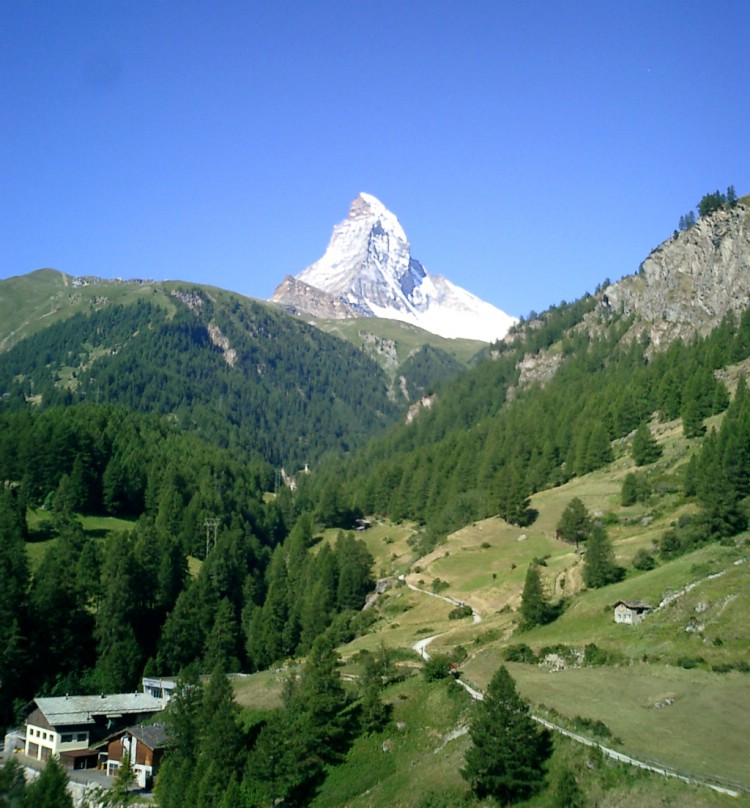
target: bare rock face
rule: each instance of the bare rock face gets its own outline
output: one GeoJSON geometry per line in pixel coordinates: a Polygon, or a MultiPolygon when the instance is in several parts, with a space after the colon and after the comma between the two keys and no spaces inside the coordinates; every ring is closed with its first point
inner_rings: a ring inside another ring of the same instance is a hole
{"type": "Polygon", "coordinates": [[[319,319],[350,319],[361,316],[355,308],[339,297],[335,296],[288,275],[276,289],[271,302],[281,305],[289,314],[306,315],[319,319]]]}
{"type": "Polygon", "coordinates": [[[730,310],[738,315],[750,305],[750,210],[742,203],[731,209],[718,211],[699,218],[695,225],[661,244],[645,260],[638,274],[626,278],[604,289],[604,296],[613,311],[621,311],[627,315],[635,313],[641,322],[638,331],[648,331],[655,348],[659,348],[678,338],[687,338],[696,333],[705,335],[716,326],[730,310]]]}

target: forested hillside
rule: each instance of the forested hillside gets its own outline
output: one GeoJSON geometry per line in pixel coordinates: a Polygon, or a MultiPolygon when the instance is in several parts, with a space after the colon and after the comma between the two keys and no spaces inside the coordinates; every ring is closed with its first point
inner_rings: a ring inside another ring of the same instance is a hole
{"type": "MultiPolygon", "coordinates": [[[[597,335],[586,330],[568,331],[554,338],[561,361],[555,374],[545,385],[519,383],[519,361],[533,344],[547,347],[544,327],[530,331],[530,340],[501,345],[496,358],[483,363],[442,394],[439,404],[421,414],[415,423],[399,426],[386,436],[376,439],[348,467],[352,501],[366,512],[384,513],[397,520],[410,519],[426,525],[426,548],[452,530],[495,513],[518,525],[531,524],[534,515],[528,509],[528,497],[534,492],[599,468],[613,460],[611,441],[622,438],[655,415],[664,422],[681,416],[688,437],[701,436],[704,418],[724,410],[730,400],[719,370],[750,355],[750,312],[736,322],[731,312],[710,336],[673,344],[664,352],[650,353],[648,340],[621,342],[622,335],[631,327],[631,320],[600,306],[601,333],[597,335]]],[[[552,340],[555,319],[590,308],[596,301],[591,298],[549,313],[544,319],[552,340]]]]}
{"type": "MultiPolygon", "coordinates": [[[[155,416],[146,416],[118,407],[88,405],[4,414],[0,422],[0,476],[6,481],[0,496],[0,551],[4,584],[0,598],[3,687],[0,709],[3,724],[34,694],[126,691],[136,686],[145,668],[161,675],[174,674],[192,662],[209,671],[218,663],[227,671],[254,669],[306,649],[332,622],[335,615],[360,608],[371,585],[372,559],[350,535],[313,556],[307,556],[314,533],[310,515],[299,517],[288,492],[265,502],[265,492],[273,487],[273,470],[266,464],[251,465],[155,416]],[[130,518],[126,531],[103,518],[91,519],[96,513],[130,518]],[[26,547],[43,546],[30,566],[26,547]],[[204,559],[189,576],[188,557],[204,559]]],[[[339,622],[336,636],[347,636],[349,618],[339,622]]]]}
{"type": "Polygon", "coordinates": [[[141,412],[171,415],[179,425],[223,446],[232,446],[294,471],[329,451],[347,452],[361,445],[376,431],[393,422],[399,411],[387,396],[387,383],[379,366],[349,344],[263,305],[224,292],[174,286],[170,308],[138,298],[133,304],[110,303],[71,315],[20,341],[0,356],[0,388],[5,409],[32,401],[44,407],[88,402],[120,404],[141,412]]]}

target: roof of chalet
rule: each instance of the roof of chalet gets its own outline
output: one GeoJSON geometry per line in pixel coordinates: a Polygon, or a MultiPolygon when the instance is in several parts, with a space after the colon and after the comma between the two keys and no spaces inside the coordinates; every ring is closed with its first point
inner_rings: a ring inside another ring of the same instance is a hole
{"type": "Polygon", "coordinates": [[[650,610],[653,608],[648,604],[643,602],[637,601],[618,600],[615,604],[615,608],[620,605],[623,605],[630,609],[635,610],[650,610]]]}
{"type": "Polygon", "coordinates": [[[135,715],[144,713],[161,711],[166,701],[141,692],[121,694],[53,697],[41,697],[35,699],[36,705],[51,726],[60,726],[94,724],[97,717],[116,718],[131,714],[135,715]]]}
{"type": "Polygon", "coordinates": [[[156,723],[154,724],[141,724],[127,727],[111,734],[96,745],[96,749],[105,747],[114,740],[128,734],[134,736],[141,742],[152,750],[161,749],[167,747],[170,743],[170,737],[165,723],[156,723]]]}
{"type": "Polygon", "coordinates": [[[129,727],[128,731],[152,750],[165,747],[169,744],[169,735],[165,723],[158,723],[156,724],[146,724],[129,727]]]}

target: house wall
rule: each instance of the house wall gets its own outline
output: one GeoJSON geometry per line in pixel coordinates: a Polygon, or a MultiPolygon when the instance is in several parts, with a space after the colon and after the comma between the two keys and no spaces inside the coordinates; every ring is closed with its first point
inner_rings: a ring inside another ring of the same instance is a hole
{"type": "MultiPolygon", "coordinates": [[[[150,765],[136,763],[132,767],[139,788],[146,788],[147,784],[147,779],[153,775],[153,767],[150,765]]],[[[115,760],[109,759],[107,763],[107,776],[116,777],[121,764],[121,760],[115,760]]]]}
{"type": "Polygon", "coordinates": [[[621,604],[616,607],[614,612],[615,622],[636,625],[643,621],[645,616],[646,612],[628,608],[625,604],[621,604]]]}
{"type": "Polygon", "coordinates": [[[47,760],[50,755],[58,754],[62,751],[70,751],[88,748],[89,740],[89,732],[78,728],[62,728],[62,732],[57,732],[51,728],[32,724],[26,724],[25,754],[40,760],[47,760]]]}

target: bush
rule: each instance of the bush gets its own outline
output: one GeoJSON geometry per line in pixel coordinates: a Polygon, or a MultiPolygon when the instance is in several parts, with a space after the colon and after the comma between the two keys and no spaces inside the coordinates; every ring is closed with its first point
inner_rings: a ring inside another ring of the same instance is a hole
{"type": "Polygon", "coordinates": [[[611,731],[603,721],[599,720],[594,720],[576,715],[572,722],[575,729],[583,733],[589,734],[595,737],[604,739],[612,737],[611,731]]]}
{"type": "Polygon", "coordinates": [[[531,648],[525,642],[508,646],[503,653],[504,660],[514,662],[533,664],[537,662],[537,658],[531,648]]]}
{"type": "Polygon", "coordinates": [[[423,674],[425,679],[429,682],[436,681],[447,678],[451,673],[451,657],[441,654],[435,654],[425,661],[423,668],[423,674]]]}
{"type": "Polygon", "coordinates": [[[467,617],[471,617],[473,614],[471,607],[466,605],[458,606],[450,611],[448,616],[450,620],[462,619],[467,617]]]}
{"type": "Polygon", "coordinates": [[[705,664],[705,659],[702,657],[680,657],[678,660],[678,665],[685,669],[692,669],[706,665],[705,664]]]}
{"type": "Polygon", "coordinates": [[[623,482],[621,490],[621,504],[625,507],[632,505],[638,502],[646,502],[649,498],[651,494],[651,487],[645,475],[632,472],[627,474],[623,482]]]}
{"type": "Polygon", "coordinates": [[[449,583],[438,578],[436,578],[432,581],[431,588],[434,593],[438,593],[450,587],[449,583]]]}
{"type": "Polygon", "coordinates": [[[653,570],[656,566],[656,561],[653,555],[644,549],[640,549],[636,554],[633,560],[632,564],[635,569],[642,570],[653,570]]]}
{"type": "Polygon", "coordinates": [[[453,661],[459,663],[465,661],[468,656],[468,652],[463,645],[457,645],[453,650],[451,657],[453,661]]]}

